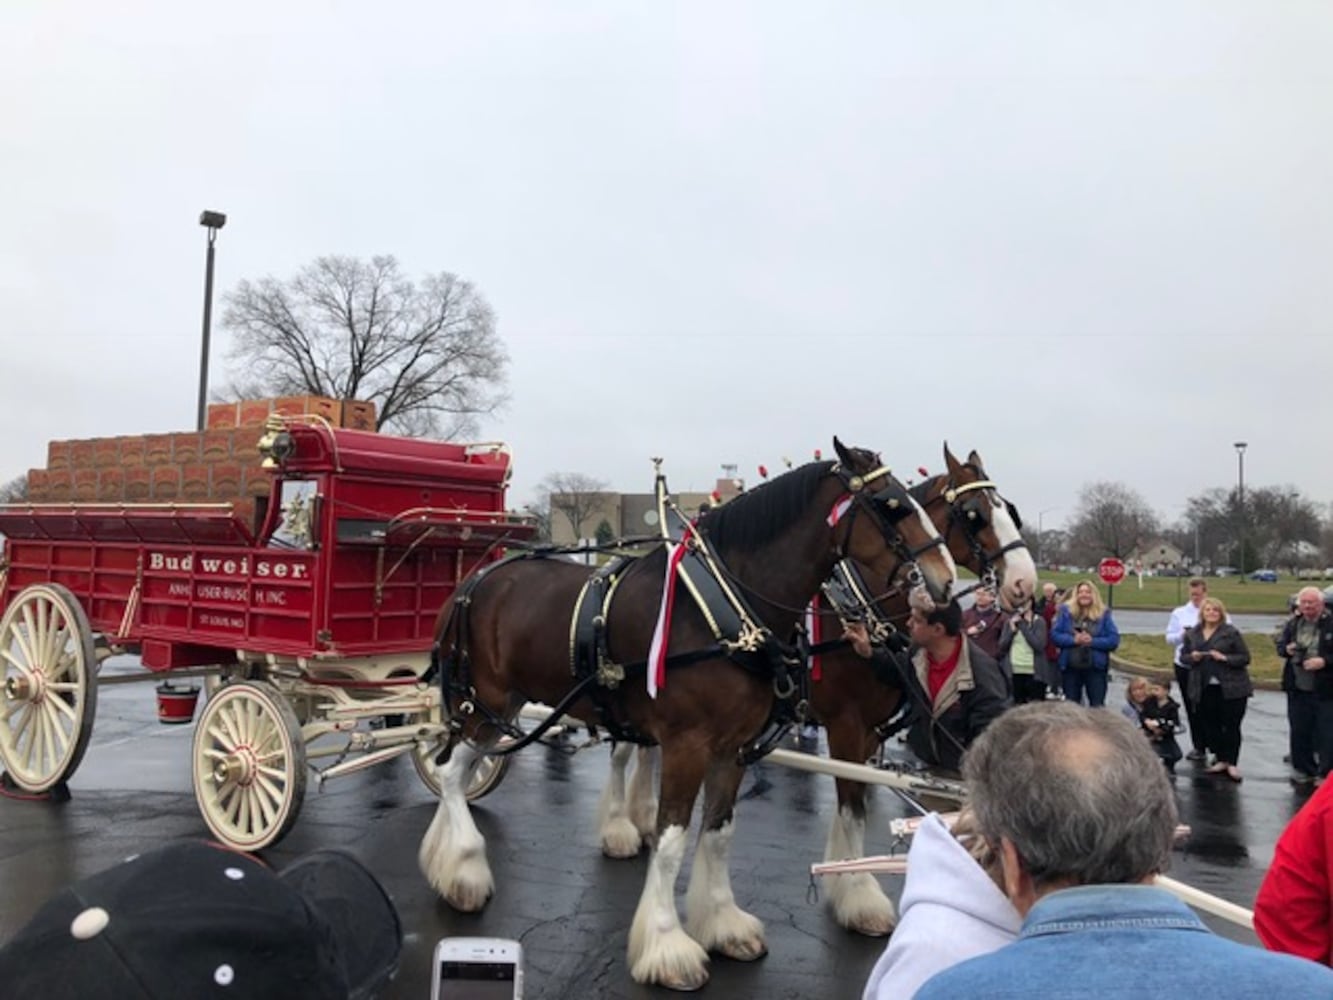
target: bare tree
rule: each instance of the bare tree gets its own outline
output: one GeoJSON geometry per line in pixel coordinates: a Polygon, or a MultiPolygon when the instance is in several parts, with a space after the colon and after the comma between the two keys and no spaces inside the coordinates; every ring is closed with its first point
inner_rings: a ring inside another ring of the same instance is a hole
{"type": "Polygon", "coordinates": [[[233,334],[230,356],[243,371],[246,391],[262,390],[266,395],[315,395],[375,401],[378,425],[409,434],[452,437],[474,433],[477,415],[491,413],[504,402],[507,355],[497,334],[492,309],[470,283],[447,271],[425,276],[419,284],[403,276],[394,256],[376,256],[369,260],[331,255],[319,258],[285,281],[271,277],[241,282],[224,297],[223,323],[233,334]]]}
{"type": "Polygon", "coordinates": [[[1247,541],[1252,533],[1254,547],[1259,552],[1262,566],[1293,565],[1300,561],[1301,543],[1306,543],[1312,549],[1318,546],[1320,539],[1320,519],[1316,506],[1301,496],[1293,485],[1260,488],[1247,492],[1245,499],[1247,519],[1247,541]]]}
{"type": "Polygon", "coordinates": [[[552,517],[557,511],[568,520],[575,538],[585,538],[584,526],[594,513],[600,510],[608,485],[605,481],[580,473],[549,473],[538,486],[552,517]]]}
{"type": "Polygon", "coordinates": [[[28,490],[28,479],[26,475],[21,475],[0,485],[0,503],[9,503],[26,501],[29,497],[28,490]]]}
{"type": "Polygon", "coordinates": [[[1147,502],[1137,492],[1121,483],[1103,481],[1086,484],[1081,488],[1077,509],[1070,530],[1070,547],[1084,562],[1091,563],[1106,555],[1122,558],[1157,534],[1157,516],[1147,502]]]}
{"type": "Polygon", "coordinates": [[[1186,520],[1197,529],[1201,552],[1208,554],[1220,553],[1234,565],[1240,565],[1239,538],[1245,537],[1245,566],[1273,566],[1283,557],[1292,558],[1302,542],[1319,545],[1321,522],[1317,505],[1301,496],[1293,485],[1247,489],[1242,512],[1237,489],[1213,488],[1188,499],[1186,507],[1186,520]]]}

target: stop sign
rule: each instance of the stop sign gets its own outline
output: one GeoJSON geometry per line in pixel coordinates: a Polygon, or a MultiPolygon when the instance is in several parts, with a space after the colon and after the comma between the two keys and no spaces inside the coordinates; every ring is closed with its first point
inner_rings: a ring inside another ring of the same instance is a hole
{"type": "Polygon", "coordinates": [[[1116,585],[1126,577],[1126,565],[1121,559],[1109,557],[1101,560],[1098,566],[1098,575],[1103,582],[1109,585],[1116,585]]]}

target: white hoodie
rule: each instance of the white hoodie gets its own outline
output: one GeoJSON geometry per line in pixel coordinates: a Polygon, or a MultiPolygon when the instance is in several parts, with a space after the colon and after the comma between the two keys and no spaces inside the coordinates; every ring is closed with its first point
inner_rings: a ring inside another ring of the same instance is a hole
{"type": "Polygon", "coordinates": [[[932,976],[964,960],[999,949],[1017,938],[1022,918],[992,880],[960,844],[936,814],[929,815],[921,823],[908,854],[908,868],[900,904],[900,919],[886,948],[871,973],[862,1000],[907,1000],[932,976]]]}

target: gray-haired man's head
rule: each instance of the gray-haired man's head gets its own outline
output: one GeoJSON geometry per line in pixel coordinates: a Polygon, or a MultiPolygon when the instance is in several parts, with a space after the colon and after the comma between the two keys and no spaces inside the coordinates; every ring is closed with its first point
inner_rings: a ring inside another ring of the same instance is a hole
{"type": "Polygon", "coordinates": [[[1177,809],[1163,766],[1146,738],[1119,713],[1062,703],[1041,702],[1016,707],[995,720],[970,748],[962,766],[980,833],[1009,855],[1005,889],[1022,913],[1047,891],[1075,885],[1136,883],[1147,880],[1167,866],[1177,823],[1177,809]]]}

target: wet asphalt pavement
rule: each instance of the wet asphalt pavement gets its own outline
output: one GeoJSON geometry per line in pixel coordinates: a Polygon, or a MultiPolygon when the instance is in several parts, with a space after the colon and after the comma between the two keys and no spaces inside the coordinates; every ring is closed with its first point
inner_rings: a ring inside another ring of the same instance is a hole
{"type": "MultiPolygon", "coordinates": [[[[424,999],[429,995],[430,952],[441,935],[518,937],[525,949],[529,998],[665,997],[669,992],[633,984],[624,965],[626,938],[645,872],[645,859],[615,862],[601,857],[594,811],[609,758],[604,747],[569,756],[538,744],[520,753],[500,787],[474,807],[497,880],[497,894],[481,915],[461,916],[437,900],[417,871],[416,852],[435,803],[405,758],[331,782],[320,792],[313,781],[294,831],[264,855],[276,867],[320,846],[347,848],[366,862],[390,890],[408,933],[399,974],[386,997],[424,999]]],[[[125,856],[176,838],[206,836],[189,784],[191,728],[157,724],[151,684],[102,688],[93,741],[64,804],[0,799],[0,940],[7,940],[53,891],[73,880],[109,867],[125,856]]],[[[738,813],[732,872],[737,901],[766,922],[770,955],[752,964],[715,960],[705,995],[724,997],[856,997],[884,943],[846,933],[810,895],[809,864],[820,859],[834,798],[832,778],[793,771],[772,763],[759,765],[747,779],[738,813]]],[[[1252,702],[1244,723],[1243,785],[1206,775],[1184,761],[1176,784],[1183,818],[1194,834],[1176,856],[1171,875],[1238,904],[1250,906],[1284,824],[1304,799],[1287,784],[1285,708],[1280,695],[1262,692],[1252,702]]],[[[872,798],[868,854],[889,851],[888,820],[909,810],[884,788],[872,798]]],[[[1254,942],[1251,932],[1205,917],[1214,929],[1237,940],[1254,942]]],[[[888,877],[884,884],[896,899],[902,879],[888,877]]],[[[1109,699],[1118,704],[1124,685],[1115,684],[1109,699]]]]}

